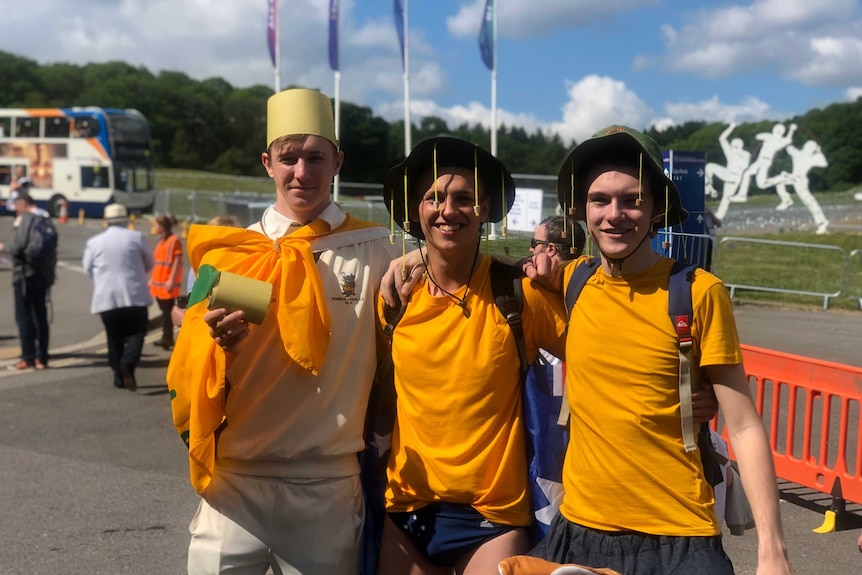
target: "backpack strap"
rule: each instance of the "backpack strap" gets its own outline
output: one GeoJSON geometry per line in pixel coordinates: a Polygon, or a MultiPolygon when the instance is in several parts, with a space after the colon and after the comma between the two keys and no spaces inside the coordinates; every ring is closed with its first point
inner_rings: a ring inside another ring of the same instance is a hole
{"type": "Polygon", "coordinates": [[[692,402],[692,391],[696,384],[698,364],[694,356],[693,342],[691,330],[693,312],[691,290],[696,265],[675,261],[671,269],[668,292],[668,313],[677,335],[679,355],[679,389],[682,433],[686,452],[694,451],[697,447],[693,423],[692,402]]]}
{"type": "Polygon", "coordinates": [[[520,379],[523,383],[529,365],[522,319],[523,301],[523,293],[522,282],[523,272],[519,267],[503,263],[492,259],[490,266],[490,275],[492,292],[496,306],[507,322],[514,336],[520,364],[520,379]]]}
{"type": "Polygon", "coordinates": [[[582,290],[589,278],[593,276],[598,268],[601,262],[600,258],[596,257],[591,259],[575,268],[570,279],[565,291],[565,300],[567,312],[567,317],[570,318],[573,309],[582,290]]]}
{"type": "MultiPolygon", "coordinates": [[[[600,258],[595,257],[577,266],[574,270],[565,289],[565,302],[567,313],[567,321],[570,320],[572,311],[586,283],[596,272],[601,262],[600,258]]],[[[567,401],[563,401],[557,421],[557,424],[564,427],[568,425],[570,414],[569,406],[567,401]]]]}

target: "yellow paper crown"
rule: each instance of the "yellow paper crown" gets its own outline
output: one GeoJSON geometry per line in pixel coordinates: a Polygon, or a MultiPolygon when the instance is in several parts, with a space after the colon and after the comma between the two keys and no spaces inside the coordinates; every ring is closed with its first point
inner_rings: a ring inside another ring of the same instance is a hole
{"type": "Polygon", "coordinates": [[[276,94],[269,98],[267,106],[267,148],[276,139],[283,136],[298,135],[316,135],[331,141],[337,148],[338,144],[335,133],[332,108],[329,98],[318,90],[302,89],[289,89],[276,94]]]}

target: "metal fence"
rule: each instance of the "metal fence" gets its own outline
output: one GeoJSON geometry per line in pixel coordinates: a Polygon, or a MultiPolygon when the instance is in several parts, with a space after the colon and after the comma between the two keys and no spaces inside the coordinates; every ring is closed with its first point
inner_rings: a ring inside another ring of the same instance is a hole
{"type": "Polygon", "coordinates": [[[848,258],[844,249],[838,246],[768,240],[728,236],[721,239],[719,243],[717,272],[730,291],[731,298],[739,290],[749,290],[810,296],[823,298],[823,308],[828,309],[830,298],[840,297],[847,288],[848,258]],[[731,260],[744,261],[745,265],[732,265],[731,260]]]}
{"type": "Polygon", "coordinates": [[[706,270],[716,272],[713,265],[715,248],[715,242],[713,237],[707,234],[692,234],[688,233],[659,231],[658,235],[653,241],[654,250],[668,257],[685,262],[695,263],[706,270]]]}
{"type": "Polygon", "coordinates": [[[862,311],[862,249],[853,249],[847,257],[847,263],[845,281],[845,295],[849,298],[858,300],[860,307],[862,311]]]}

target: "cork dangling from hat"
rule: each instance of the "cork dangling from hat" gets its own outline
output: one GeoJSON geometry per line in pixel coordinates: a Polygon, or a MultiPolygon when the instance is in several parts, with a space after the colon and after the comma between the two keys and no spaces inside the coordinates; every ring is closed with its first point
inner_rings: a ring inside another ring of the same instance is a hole
{"type": "Polygon", "coordinates": [[[302,135],[314,135],[322,137],[328,140],[338,147],[338,142],[335,131],[332,107],[330,100],[326,95],[316,90],[298,88],[282,91],[270,97],[267,104],[267,148],[271,145],[273,141],[283,136],[302,135]]]}

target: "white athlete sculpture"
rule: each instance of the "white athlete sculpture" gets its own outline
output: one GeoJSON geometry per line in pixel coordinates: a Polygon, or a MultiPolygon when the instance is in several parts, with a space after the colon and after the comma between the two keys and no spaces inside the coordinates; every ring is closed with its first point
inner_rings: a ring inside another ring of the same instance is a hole
{"type": "Polygon", "coordinates": [[[797,128],[797,124],[791,124],[788,131],[782,123],[776,123],[771,132],[759,133],[754,137],[762,142],[757,158],[750,165],[745,171],[738,191],[730,200],[736,202],[746,202],[751,179],[753,176],[759,188],[764,189],[774,186],[776,182],[769,182],[769,172],[775,154],[791,144],[793,135],[797,128]]]}
{"type": "Polygon", "coordinates": [[[730,134],[737,126],[732,122],[718,137],[727,162],[727,166],[722,166],[716,163],[707,163],[705,167],[705,180],[706,184],[705,193],[714,198],[719,196],[713,185],[713,176],[723,180],[722,198],[718,209],[715,214],[718,219],[722,219],[725,215],[732,197],[736,193],[744,172],[749,166],[751,154],[743,148],[743,142],[741,138],[735,138],[731,141],[727,141],[730,134]]]}
{"type": "Polygon", "coordinates": [[[810,191],[808,173],[814,167],[828,167],[828,162],[819,145],[813,140],[808,140],[800,150],[791,145],[786,148],[788,153],[791,157],[793,165],[791,173],[784,172],[779,176],[772,178],[777,192],[782,199],[782,203],[775,209],[780,210],[787,209],[793,202],[791,195],[787,190],[787,185],[792,185],[798,197],[810,212],[817,227],[816,234],[825,234],[829,223],[817,201],[810,191]]]}
{"type": "Polygon", "coordinates": [[[758,187],[765,190],[774,187],[781,201],[776,207],[776,211],[784,211],[795,203],[787,187],[792,186],[813,217],[817,234],[825,234],[829,223],[817,201],[810,191],[808,173],[812,168],[829,166],[827,160],[818,144],[813,140],[809,140],[799,149],[792,145],[792,138],[797,128],[797,124],[790,124],[789,129],[780,123],[775,124],[770,132],[759,133],[755,137],[762,142],[756,159],[749,164],[751,154],[743,149],[743,141],[735,137],[729,144],[728,137],[736,125],[731,123],[718,138],[727,160],[726,167],[710,162],[705,169],[705,194],[712,197],[719,197],[712,183],[713,175],[724,181],[720,204],[715,213],[717,218],[724,219],[731,202],[746,202],[752,177],[758,187]],[[792,160],[792,172],[783,171],[777,175],[770,177],[769,172],[776,154],[785,149],[792,160]]]}

